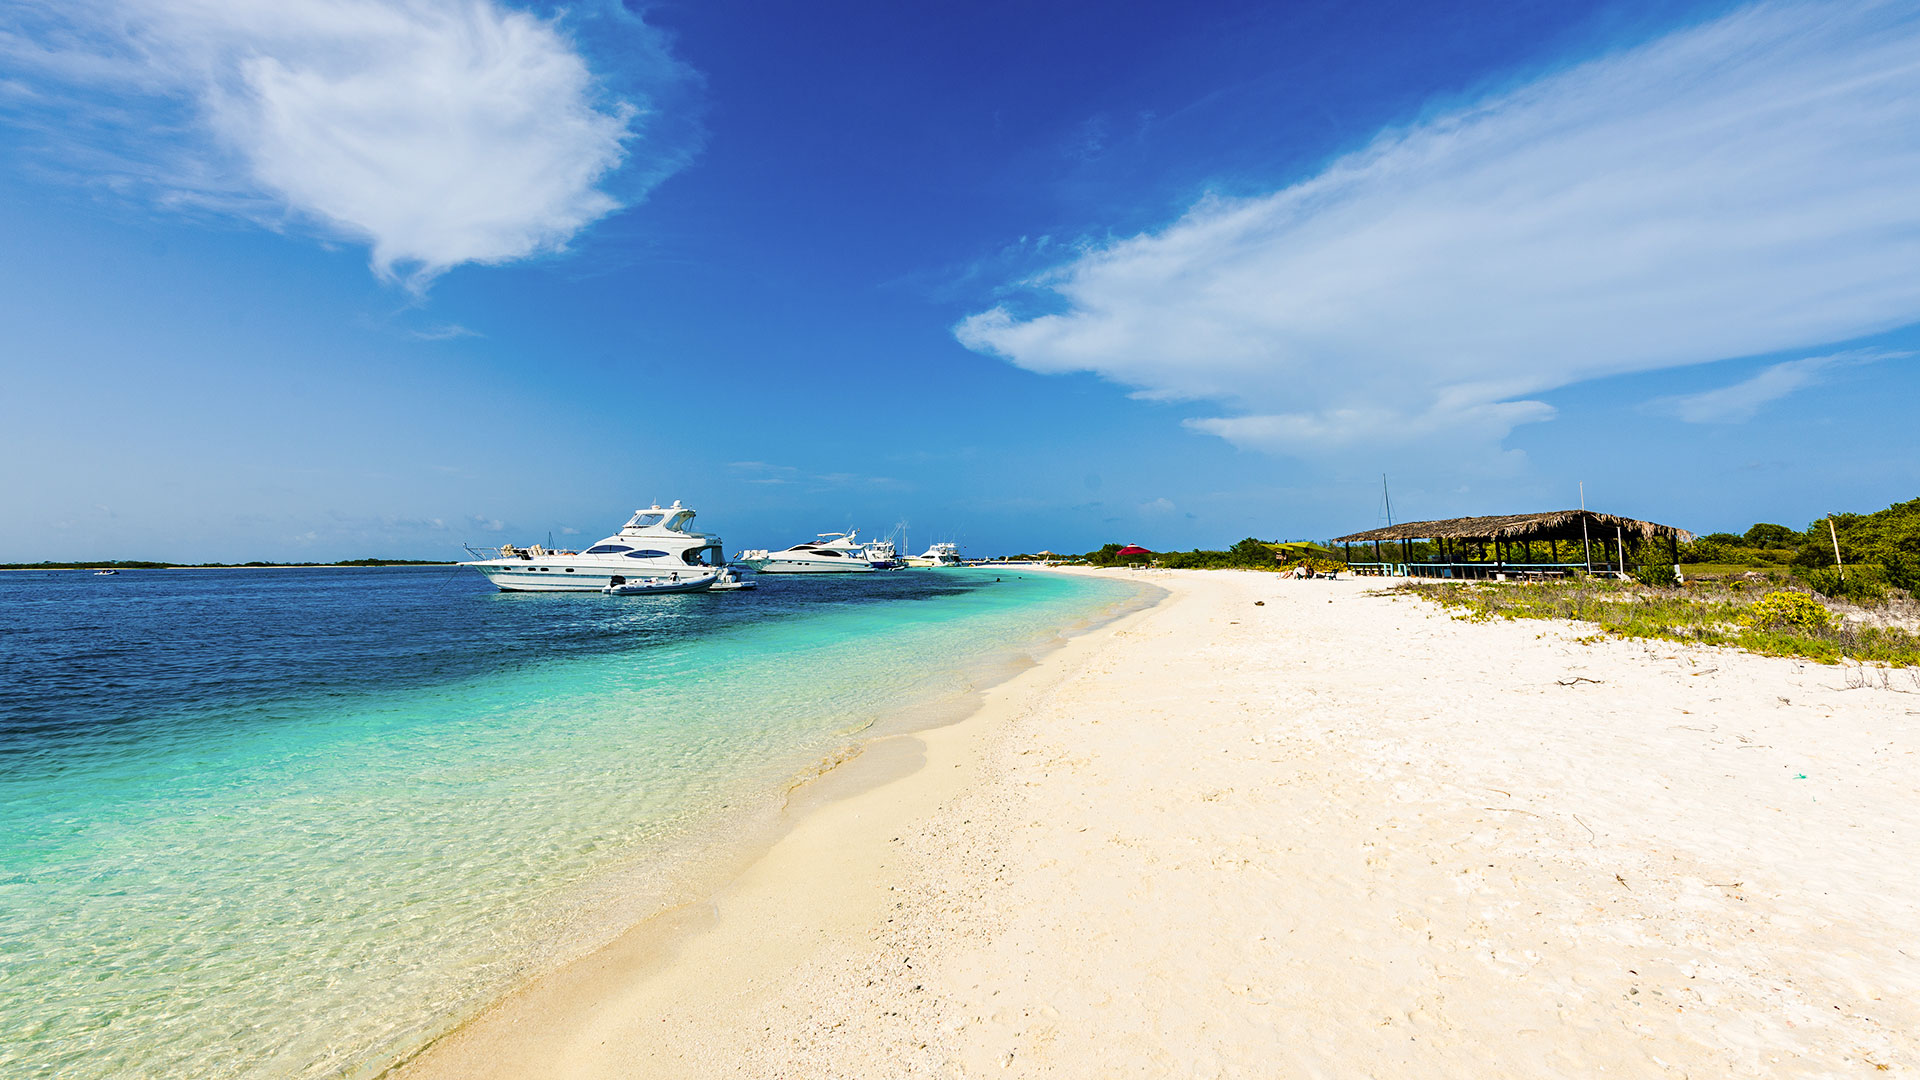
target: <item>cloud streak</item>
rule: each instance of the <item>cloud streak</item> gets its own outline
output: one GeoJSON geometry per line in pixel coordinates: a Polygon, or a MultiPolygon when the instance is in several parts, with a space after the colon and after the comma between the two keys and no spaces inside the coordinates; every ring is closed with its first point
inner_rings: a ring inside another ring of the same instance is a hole
{"type": "Polygon", "coordinates": [[[1026,298],[969,316],[954,328],[962,344],[1040,373],[1095,372],[1152,399],[1218,401],[1224,415],[1196,417],[1188,425],[1247,447],[1300,454],[1445,436],[1498,442],[1516,426],[1555,415],[1538,396],[1585,380],[1844,341],[1920,321],[1920,57],[1920,13],[1907,4],[1758,5],[1574,67],[1380,136],[1311,177],[1260,198],[1206,198],[1166,228],[1097,247],[1026,282],[1026,298]]]}
{"type": "Polygon", "coordinates": [[[118,189],[144,192],[161,204],[240,214],[275,225],[296,219],[368,245],[375,271],[419,285],[462,263],[498,263],[561,249],[579,231],[622,206],[605,181],[627,165],[643,189],[676,169],[688,153],[649,142],[655,94],[668,93],[688,78],[652,30],[613,3],[545,17],[489,0],[295,0],[239,4],[220,0],[12,0],[0,53],[26,91],[9,96],[5,111],[15,122],[40,133],[45,159],[118,189]],[[588,35],[621,39],[632,79],[618,87],[592,68],[581,41],[588,35]]]}
{"type": "Polygon", "coordinates": [[[1647,403],[1648,410],[1674,416],[1689,423],[1739,423],[1753,418],[1765,406],[1801,390],[1825,381],[1834,369],[1913,355],[1903,351],[1856,350],[1831,355],[1811,357],[1773,364],[1750,377],[1734,384],[1697,393],[1659,398],[1647,403]]]}

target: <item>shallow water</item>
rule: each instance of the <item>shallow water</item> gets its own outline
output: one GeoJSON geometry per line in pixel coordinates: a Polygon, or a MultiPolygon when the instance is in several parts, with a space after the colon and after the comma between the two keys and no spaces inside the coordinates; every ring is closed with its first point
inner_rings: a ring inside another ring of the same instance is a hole
{"type": "Polygon", "coordinates": [[[575,953],[671,897],[684,862],[776,804],[779,792],[871,724],[958,700],[986,673],[1047,646],[1062,632],[1138,599],[1136,586],[1107,580],[986,570],[912,571],[856,577],[767,577],[753,593],[641,597],[498,594],[476,575],[439,568],[0,574],[0,1071],[3,1076],[349,1076],[379,1067],[536,967],[575,953]]]}

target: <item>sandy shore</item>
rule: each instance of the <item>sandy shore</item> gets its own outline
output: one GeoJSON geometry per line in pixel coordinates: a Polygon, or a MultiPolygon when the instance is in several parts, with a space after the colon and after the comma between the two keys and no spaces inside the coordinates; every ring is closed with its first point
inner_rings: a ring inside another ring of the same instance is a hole
{"type": "Polygon", "coordinates": [[[1422,602],[1368,595],[1369,582],[1298,582],[1244,572],[1151,573],[1169,599],[1072,643],[988,694],[985,708],[962,724],[883,742],[806,793],[791,833],[709,903],[671,913],[515,996],[417,1058],[406,1077],[1110,1077],[1852,1076],[1920,1069],[1920,684],[1898,672],[1893,689],[1851,688],[1842,669],[1662,643],[1582,642],[1579,628],[1539,622],[1465,624],[1422,602]]]}

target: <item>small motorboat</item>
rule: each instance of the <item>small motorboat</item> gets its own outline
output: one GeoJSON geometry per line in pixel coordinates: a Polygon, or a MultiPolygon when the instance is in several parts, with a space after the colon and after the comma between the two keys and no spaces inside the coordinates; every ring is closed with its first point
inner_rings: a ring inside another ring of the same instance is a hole
{"type": "Polygon", "coordinates": [[[755,589],[758,584],[750,578],[746,577],[733,567],[729,566],[723,569],[716,580],[709,588],[713,591],[727,591],[755,589]]]}
{"type": "Polygon", "coordinates": [[[675,593],[685,593],[706,591],[714,587],[720,576],[715,573],[689,575],[675,574],[628,579],[617,574],[601,591],[608,595],[622,596],[675,593]]]}
{"type": "Polygon", "coordinates": [[[98,569],[93,572],[93,576],[114,576],[118,574],[118,569],[104,568],[106,569],[98,569]]]}

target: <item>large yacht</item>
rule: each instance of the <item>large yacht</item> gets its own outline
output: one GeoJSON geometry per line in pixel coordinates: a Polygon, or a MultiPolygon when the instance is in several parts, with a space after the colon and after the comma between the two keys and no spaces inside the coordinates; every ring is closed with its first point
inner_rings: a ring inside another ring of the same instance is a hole
{"type": "Polygon", "coordinates": [[[508,544],[494,550],[467,548],[481,559],[460,564],[476,568],[502,591],[594,591],[648,579],[692,581],[714,577],[725,564],[720,537],[691,530],[695,512],[676,501],[669,507],[652,506],[636,512],[619,531],[580,551],[549,551],[538,545],[522,548],[508,544]]]}
{"type": "Polygon", "coordinates": [[[822,533],[817,541],[799,544],[780,551],[754,550],[741,552],[733,562],[750,567],[760,573],[870,573],[876,569],[868,556],[866,546],[858,543],[855,532],[841,533],[822,533]]]}
{"type": "Polygon", "coordinates": [[[956,544],[948,542],[937,542],[932,544],[926,552],[917,556],[907,556],[904,561],[908,567],[956,567],[964,565],[961,558],[956,544]]]}

